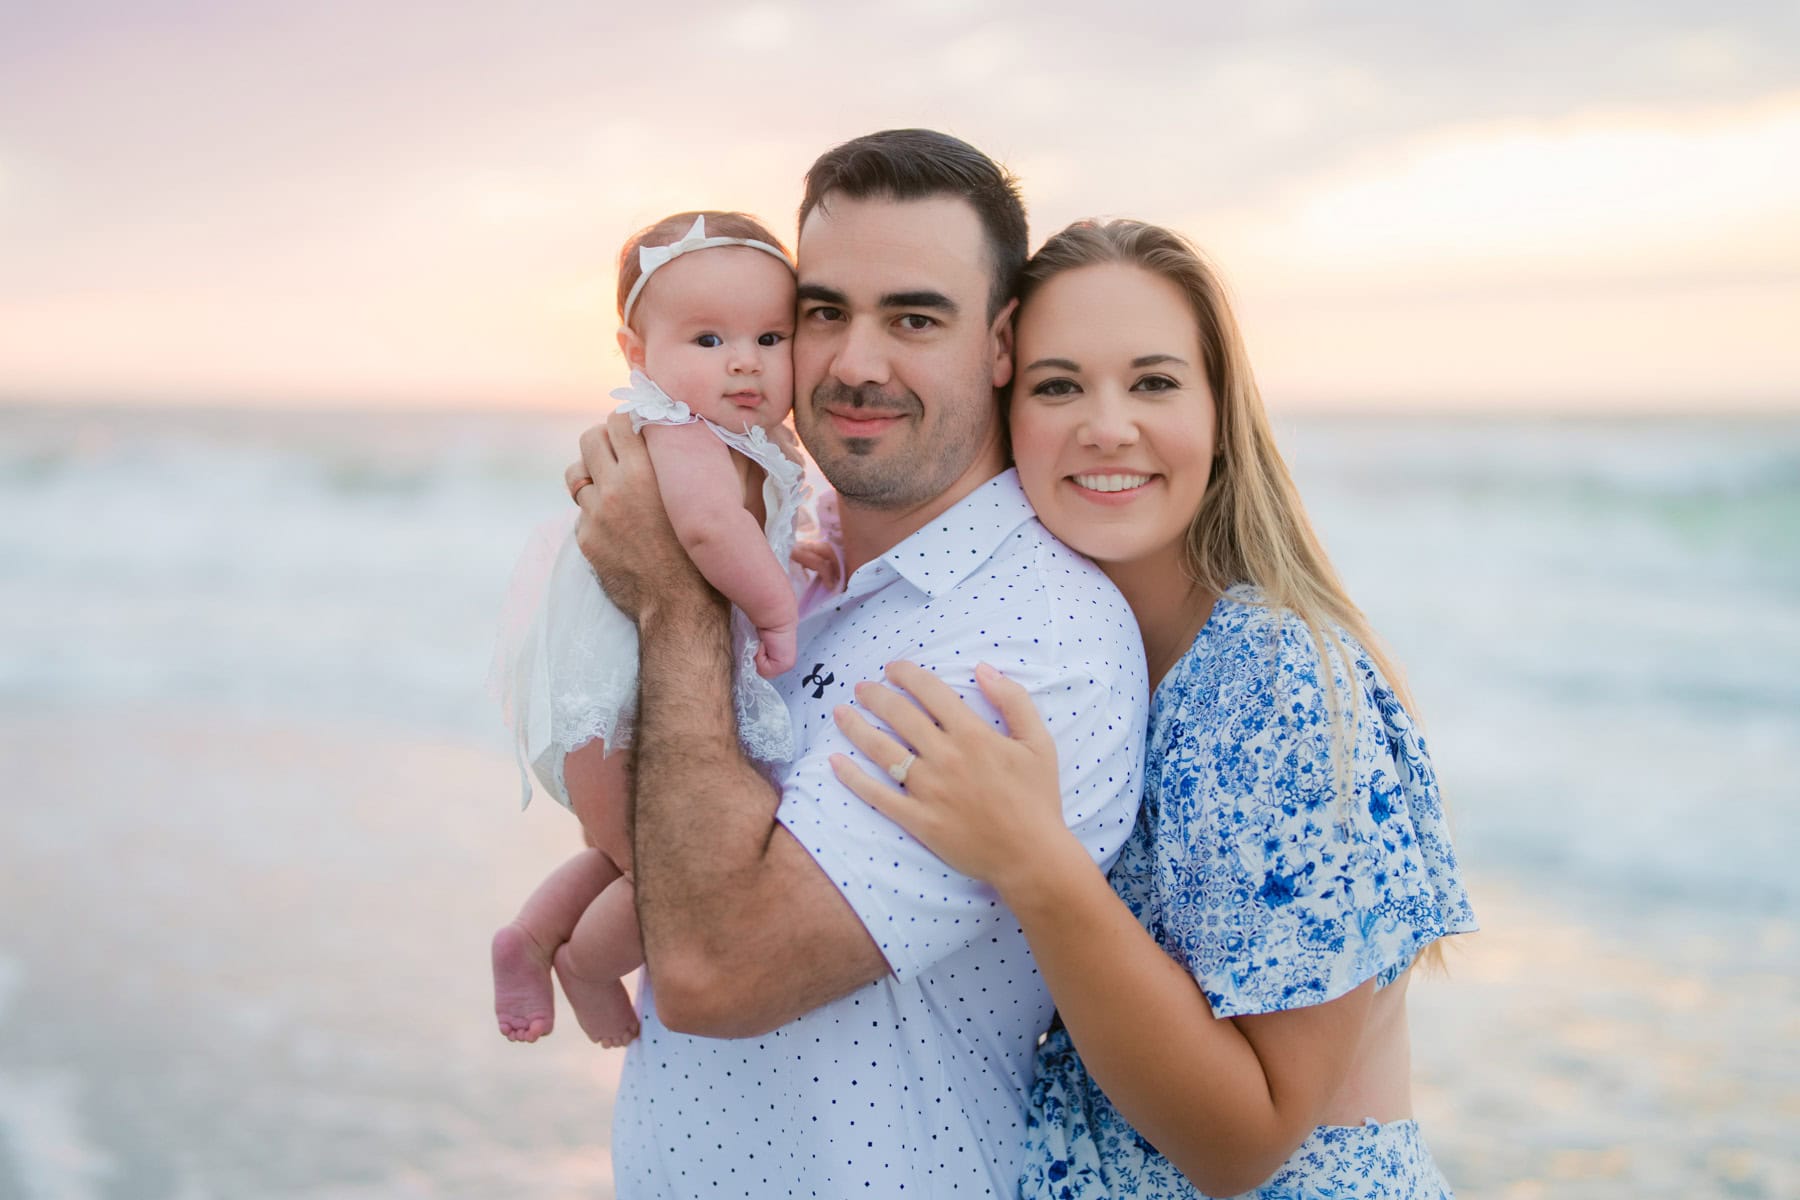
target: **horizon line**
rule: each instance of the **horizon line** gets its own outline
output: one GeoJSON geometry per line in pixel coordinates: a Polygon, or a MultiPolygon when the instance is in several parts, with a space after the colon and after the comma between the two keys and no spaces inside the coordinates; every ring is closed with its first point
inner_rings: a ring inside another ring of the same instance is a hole
{"type": "MultiPolygon", "coordinates": [[[[1800,394],[1743,396],[1727,400],[1666,397],[1569,396],[1549,402],[1540,394],[1528,399],[1493,394],[1457,401],[1411,397],[1346,396],[1332,401],[1315,395],[1264,401],[1271,416],[1394,418],[1414,416],[1553,420],[1758,419],[1800,418],[1800,394]]],[[[38,394],[0,391],[0,412],[60,411],[110,414],[167,412],[171,413],[285,417],[362,413],[395,416],[455,415],[505,417],[569,417],[612,412],[611,406],[552,401],[510,403],[490,397],[375,397],[357,399],[341,396],[259,396],[251,398],[200,395],[179,397],[152,395],[131,397],[96,394],[38,394]]]]}

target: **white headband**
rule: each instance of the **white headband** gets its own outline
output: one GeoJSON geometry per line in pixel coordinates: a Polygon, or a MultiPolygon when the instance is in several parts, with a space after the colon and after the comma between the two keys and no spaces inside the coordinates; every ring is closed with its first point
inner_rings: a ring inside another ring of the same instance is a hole
{"type": "Polygon", "coordinates": [[[634,306],[650,276],[657,269],[683,254],[708,248],[731,246],[744,246],[758,249],[776,257],[791,270],[792,265],[786,254],[777,247],[765,241],[744,238],[706,235],[703,215],[697,217],[688,232],[676,242],[659,246],[642,245],[639,249],[639,263],[641,274],[628,293],[623,308],[622,320],[628,324],[634,306]]]}

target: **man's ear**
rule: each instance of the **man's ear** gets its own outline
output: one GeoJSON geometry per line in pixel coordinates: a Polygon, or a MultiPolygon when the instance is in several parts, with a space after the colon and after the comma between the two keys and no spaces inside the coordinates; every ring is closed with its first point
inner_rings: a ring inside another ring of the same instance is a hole
{"type": "Polygon", "coordinates": [[[644,369],[645,357],[644,340],[640,334],[628,326],[621,326],[617,332],[617,338],[620,349],[630,368],[640,370],[644,369]]]}
{"type": "Polygon", "coordinates": [[[1018,307],[1018,299],[1011,299],[997,316],[991,329],[994,351],[992,386],[998,389],[1010,382],[1014,369],[1014,320],[1018,307]]]}

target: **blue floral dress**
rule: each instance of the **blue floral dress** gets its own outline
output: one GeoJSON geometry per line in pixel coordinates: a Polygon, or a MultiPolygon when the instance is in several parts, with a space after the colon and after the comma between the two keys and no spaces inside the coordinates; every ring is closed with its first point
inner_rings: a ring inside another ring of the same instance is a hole
{"type": "MultiPolygon", "coordinates": [[[[1314,1005],[1339,997],[1372,977],[1386,987],[1435,939],[1477,927],[1448,837],[1433,769],[1414,723],[1360,645],[1339,630],[1351,660],[1349,672],[1334,650],[1327,682],[1310,631],[1294,614],[1262,606],[1258,590],[1240,585],[1222,596],[1190,649],[1152,697],[1143,802],[1136,828],[1111,872],[1111,884],[1165,951],[1189,968],[1219,1016],[1264,1013],[1314,1005]],[[1341,803],[1333,763],[1333,694],[1348,725],[1354,803],[1341,803]]],[[[1193,1197],[1202,1195],[1119,1115],[1089,1076],[1060,1022],[1039,1049],[1021,1191],[1028,1198],[1193,1197]]],[[[1254,1198],[1444,1198],[1450,1193],[1411,1119],[1380,1124],[1318,1127],[1254,1198]]]]}

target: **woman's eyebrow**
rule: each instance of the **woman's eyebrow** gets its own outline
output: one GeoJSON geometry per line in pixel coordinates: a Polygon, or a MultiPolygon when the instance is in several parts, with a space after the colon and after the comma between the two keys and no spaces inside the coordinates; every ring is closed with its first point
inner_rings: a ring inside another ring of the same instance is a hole
{"type": "Polygon", "coordinates": [[[1031,363],[1023,370],[1032,370],[1042,368],[1052,368],[1075,372],[1079,372],[1080,368],[1078,364],[1070,360],[1061,358],[1042,358],[1031,363]]]}
{"type": "Polygon", "coordinates": [[[1189,365],[1186,360],[1172,354],[1153,354],[1138,357],[1132,360],[1131,365],[1134,369],[1167,363],[1171,363],[1184,366],[1189,365]]]}

